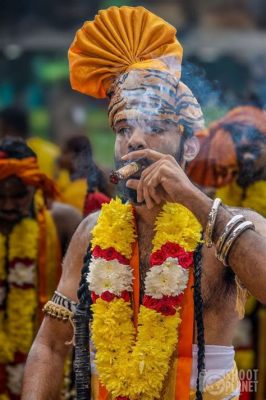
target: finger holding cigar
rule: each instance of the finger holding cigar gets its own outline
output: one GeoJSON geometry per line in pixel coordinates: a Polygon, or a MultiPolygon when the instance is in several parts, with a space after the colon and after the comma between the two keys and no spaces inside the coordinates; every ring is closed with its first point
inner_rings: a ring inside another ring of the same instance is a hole
{"type": "Polygon", "coordinates": [[[174,156],[168,154],[164,154],[150,149],[145,149],[132,152],[122,157],[122,161],[129,161],[133,162],[138,159],[143,158],[148,160],[152,163],[141,172],[141,176],[135,179],[134,175],[127,179],[126,186],[137,191],[137,201],[141,204],[144,200],[148,209],[152,208],[157,204],[167,201],[174,202],[178,202],[185,205],[190,202],[193,195],[193,190],[195,193],[195,188],[178,163],[174,156]]]}
{"type": "Polygon", "coordinates": [[[112,171],[109,177],[111,183],[116,184],[121,180],[126,180],[130,177],[134,176],[137,172],[142,172],[147,166],[147,160],[143,159],[138,159],[131,162],[129,162],[125,165],[117,170],[112,171]]]}

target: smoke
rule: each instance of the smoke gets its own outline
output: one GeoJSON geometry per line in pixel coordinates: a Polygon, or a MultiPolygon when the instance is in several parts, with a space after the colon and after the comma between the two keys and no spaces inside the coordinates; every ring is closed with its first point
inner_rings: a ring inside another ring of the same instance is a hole
{"type": "Polygon", "coordinates": [[[184,61],[182,68],[182,75],[181,79],[191,90],[201,105],[203,107],[218,106],[216,107],[223,106],[224,108],[224,104],[222,104],[222,92],[217,81],[210,82],[206,76],[206,73],[204,69],[188,61],[184,61]]]}

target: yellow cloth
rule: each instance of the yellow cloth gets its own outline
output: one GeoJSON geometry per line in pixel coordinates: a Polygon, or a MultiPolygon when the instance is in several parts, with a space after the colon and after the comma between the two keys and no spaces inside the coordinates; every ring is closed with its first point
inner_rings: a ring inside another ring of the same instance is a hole
{"type": "Polygon", "coordinates": [[[85,198],[87,193],[87,181],[85,178],[81,178],[74,181],[71,181],[62,193],[61,200],[63,202],[72,205],[83,213],[84,207],[85,198]]]}
{"type": "Polygon", "coordinates": [[[36,153],[38,159],[38,163],[41,171],[51,178],[55,178],[56,168],[56,161],[60,154],[60,148],[56,145],[48,141],[38,137],[33,137],[28,139],[27,143],[30,148],[36,153]]]}
{"type": "Polygon", "coordinates": [[[70,78],[72,88],[88,95],[99,98],[106,97],[109,86],[118,75],[130,69],[137,68],[167,70],[175,66],[175,75],[180,78],[182,56],[183,50],[176,38],[176,29],[165,21],[142,7],[130,7],[124,6],[120,8],[114,6],[99,12],[93,21],[87,21],[78,32],[69,50],[70,78]]]}

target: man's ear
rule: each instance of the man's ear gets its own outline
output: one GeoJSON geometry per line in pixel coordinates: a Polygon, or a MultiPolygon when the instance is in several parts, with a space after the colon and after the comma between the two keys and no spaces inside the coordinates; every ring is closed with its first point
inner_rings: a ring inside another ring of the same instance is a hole
{"type": "Polygon", "coordinates": [[[187,162],[189,162],[193,160],[197,155],[199,151],[200,147],[199,141],[197,137],[195,136],[192,137],[185,140],[184,145],[183,160],[187,162]]]}

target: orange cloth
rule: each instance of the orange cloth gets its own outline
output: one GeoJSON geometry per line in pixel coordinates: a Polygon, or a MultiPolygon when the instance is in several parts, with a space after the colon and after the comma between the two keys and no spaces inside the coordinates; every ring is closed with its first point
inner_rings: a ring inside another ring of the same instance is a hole
{"type": "Polygon", "coordinates": [[[190,178],[196,183],[203,186],[220,187],[227,185],[233,181],[238,171],[238,166],[237,157],[233,140],[233,133],[230,132],[228,126],[235,124],[253,127],[258,130],[263,134],[266,134],[266,112],[255,107],[249,106],[242,106],[234,109],[227,113],[224,117],[213,123],[205,130],[196,133],[200,141],[200,151],[196,158],[189,164],[187,172],[190,178]]]}
{"type": "Polygon", "coordinates": [[[176,29],[165,21],[142,7],[130,7],[124,6],[120,8],[114,6],[99,12],[93,21],[87,21],[78,32],[69,50],[70,78],[72,88],[88,95],[99,98],[106,97],[109,86],[118,75],[130,69],[150,69],[169,70],[169,64],[176,64],[175,75],[180,78],[181,65],[183,50],[176,38],[176,29]]]}
{"type": "Polygon", "coordinates": [[[2,180],[13,175],[17,176],[19,178],[24,182],[29,185],[31,185],[42,190],[44,195],[51,198],[57,198],[58,194],[57,190],[53,181],[40,171],[38,166],[37,159],[33,157],[29,157],[24,159],[14,159],[8,158],[0,159],[0,180],[2,180]]]}
{"type": "Polygon", "coordinates": [[[191,268],[190,272],[188,285],[185,291],[181,314],[181,320],[182,320],[179,333],[178,350],[177,372],[176,377],[176,381],[175,400],[184,400],[189,399],[190,387],[190,380],[192,369],[192,349],[194,329],[194,309],[193,288],[194,280],[193,271],[191,268]]]}

